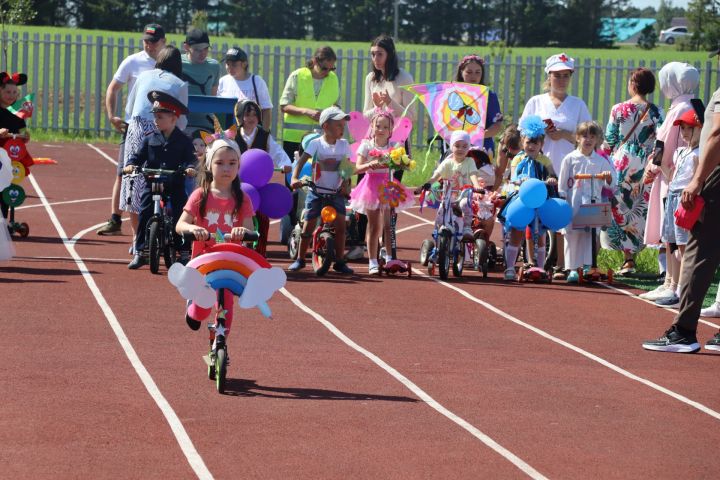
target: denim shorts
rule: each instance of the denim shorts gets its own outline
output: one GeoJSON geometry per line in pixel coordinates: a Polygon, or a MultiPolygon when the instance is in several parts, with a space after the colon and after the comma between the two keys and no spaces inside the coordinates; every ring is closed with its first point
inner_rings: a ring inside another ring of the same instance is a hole
{"type": "Polygon", "coordinates": [[[324,205],[329,205],[335,208],[338,215],[346,216],[345,197],[340,193],[324,199],[316,195],[310,190],[308,190],[305,202],[305,207],[303,211],[303,220],[312,220],[318,218],[320,215],[321,210],[324,205]]]}
{"type": "Polygon", "coordinates": [[[663,223],[662,241],[666,243],[673,243],[679,245],[685,245],[688,243],[689,235],[689,231],[676,225],[674,214],[680,204],[680,200],[682,191],[670,191],[666,200],[663,223]]]}

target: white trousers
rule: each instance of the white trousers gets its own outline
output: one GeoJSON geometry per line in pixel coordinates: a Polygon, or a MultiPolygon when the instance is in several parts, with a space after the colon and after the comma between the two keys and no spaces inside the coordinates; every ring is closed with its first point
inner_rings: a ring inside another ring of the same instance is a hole
{"type": "MultiPolygon", "coordinates": [[[[573,270],[588,265],[592,265],[592,231],[567,229],[564,238],[565,270],[573,270]]],[[[596,240],[596,248],[600,247],[599,239],[596,240]]]]}

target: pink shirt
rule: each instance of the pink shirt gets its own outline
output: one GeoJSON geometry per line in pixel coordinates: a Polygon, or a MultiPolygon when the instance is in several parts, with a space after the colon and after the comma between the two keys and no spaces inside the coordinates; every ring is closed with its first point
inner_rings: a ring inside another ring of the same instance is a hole
{"type": "MultiPolygon", "coordinates": [[[[211,236],[217,231],[224,233],[230,233],[233,227],[242,227],[245,219],[250,218],[254,215],[254,211],[250,197],[244,194],[242,205],[238,213],[233,217],[233,211],[235,207],[235,198],[222,199],[215,196],[209,191],[205,209],[206,213],[204,217],[200,215],[200,201],[202,197],[202,189],[198,188],[190,195],[184,209],[195,218],[195,224],[204,228],[209,232],[211,236]]],[[[207,241],[197,241],[193,242],[192,253],[193,258],[201,254],[207,246],[212,246],[215,242],[212,238],[207,241]]]]}

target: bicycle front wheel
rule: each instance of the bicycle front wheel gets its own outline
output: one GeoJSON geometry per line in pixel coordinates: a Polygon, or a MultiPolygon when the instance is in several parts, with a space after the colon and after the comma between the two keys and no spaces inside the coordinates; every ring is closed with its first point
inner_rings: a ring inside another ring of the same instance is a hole
{"type": "Polygon", "coordinates": [[[221,394],[225,393],[226,378],[227,360],[227,351],[223,348],[218,348],[216,352],[215,361],[215,376],[217,391],[221,394]]]}
{"type": "Polygon", "coordinates": [[[161,251],[161,242],[162,244],[160,226],[159,220],[155,219],[150,221],[151,222],[148,228],[148,232],[149,260],[150,270],[153,274],[157,274],[159,270],[161,251]]]}

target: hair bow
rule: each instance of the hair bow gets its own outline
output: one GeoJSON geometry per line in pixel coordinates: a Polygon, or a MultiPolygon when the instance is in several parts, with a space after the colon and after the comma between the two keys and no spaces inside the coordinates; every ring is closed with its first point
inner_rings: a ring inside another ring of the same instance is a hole
{"type": "Polygon", "coordinates": [[[22,73],[17,73],[17,72],[10,74],[6,72],[0,72],[0,84],[4,85],[12,83],[19,86],[26,83],[28,78],[26,74],[22,73]]]}

